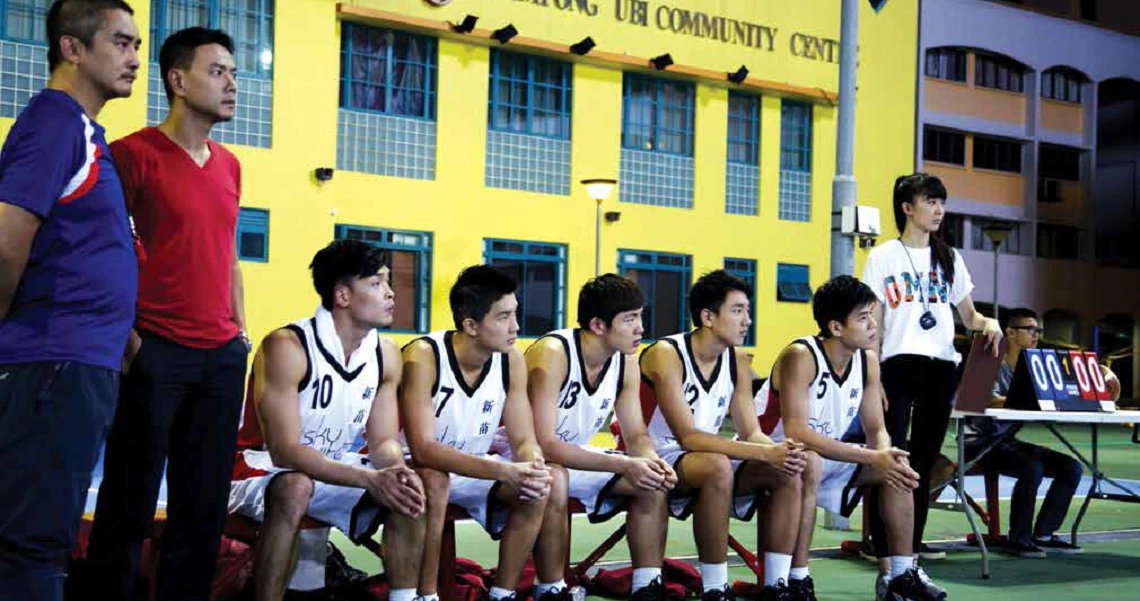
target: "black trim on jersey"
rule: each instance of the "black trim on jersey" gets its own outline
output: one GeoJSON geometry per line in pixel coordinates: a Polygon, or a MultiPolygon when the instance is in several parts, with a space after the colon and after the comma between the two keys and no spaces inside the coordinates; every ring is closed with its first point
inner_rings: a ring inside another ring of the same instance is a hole
{"type": "Polygon", "coordinates": [[[684,341],[695,376],[705,393],[710,392],[713,385],[719,377],[719,373],[722,367],[724,352],[719,355],[708,380],[706,381],[697,364],[692,348],[691,342],[692,330],[684,335],[684,341]]]}
{"type": "Polygon", "coordinates": [[[859,352],[862,370],[862,377],[863,391],[865,392],[867,385],[868,372],[867,365],[867,355],[865,349],[860,349],[859,352]]]}
{"type": "MultiPolygon", "coordinates": [[[[453,347],[452,338],[455,333],[455,330],[449,330],[444,333],[444,344],[446,351],[449,364],[455,376],[458,386],[465,392],[468,397],[473,397],[482,384],[488,374],[495,355],[494,353],[486,360],[479,375],[476,380],[474,386],[469,386],[463,373],[460,367],[453,347]]],[[[507,389],[508,383],[506,380],[506,367],[504,364],[504,390],[507,389]]]]}
{"type": "Polygon", "coordinates": [[[383,381],[384,367],[382,352],[382,340],[378,335],[378,339],[376,349],[376,356],[378,368],[377,374],[376,389],[378,391],[383,381]]]}
{"type": "Polygon", "coordinates": [[[560,394],[566,390],[570,375],[570,367],[571,355],[569,347],[569,343],[563,336],[553,333],[547,333],[534,342],[537,344],[547,338],[552,338],[557,340],[562,344],[567,361],[567,369],[563,380],[559,388],[560,394]]]}
{"type": "Polygon", "coordinates": [[[315,317],[310,319],[310,323],[314,333],[314,337],[317,348],[325,359],[341,377],[346,382],[352,382],[363,370],[365,364],[361,364],[357,369],[352,372],[348,372],[341,364],[324,346],[320,338],[316,322],[315,317]]]}
{"type": "Polygon", "coordinates": [[[298,337],[305,354],[306,362],[306,367],[304,375],[298,386],[298,392],[302,392],[308,387],[309,381],[312,375],[312,362],[307,344],[307,338],[303,328],[294,324],[288,324],[282,328],[291,331],[298,337]]]}
{"type": "Polygon", "coordinates": [[[619,354],[618,370],[618,376],[615,397],[615,405],[622,392],[624,384],[624,372],[625,358],[624,354],[619,354]]]}
{"type": "Polygon", "coordinates": [[[828,356],[820,341],[813,337],[812,339],[823,358],[831,375],[831,379],[839,386],[843,385],[851,374],[854,363],[854,360],[849,360],[846,372],[840,377],[832,365],[828,356]]]}
{"type": "Polygon", "coordinates": [[[581,329],[574,329],[573,333],[575,341],[576,352],[583,386],[589,396],[593,396],[597,391],[604,378],[606,373],[612,362],[613,356],[611,355],[606,361],[599,372],[595,383],[591,386],[589,381],[587,367],[582,353],[581,336],[581,329]]]}
{"type": "Polygon", "coordinates": [[[734,390],[737,384],[738,375],[737,362],[738,358],[735,354],[735,347],[731,345],[728,349],[729,355],[731,359],[730,372],[734,390]]]}
{"type": "MultiPolygon", "coordinates": [[[[509,353],[501,353],[501,362],[503,389],[505,395],[509,392],[510,384],[510,376],[509,353]]],[[[480,379],[480,386],[483,380],[480,379]]]]}

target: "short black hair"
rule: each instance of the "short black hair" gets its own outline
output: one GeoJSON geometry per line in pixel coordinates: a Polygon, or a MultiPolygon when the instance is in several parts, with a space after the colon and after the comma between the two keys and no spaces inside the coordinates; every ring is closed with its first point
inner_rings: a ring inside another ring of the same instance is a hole
{"type": "Polygon", "coordinates": [[[638,284],[632,280],[612,273],[607,273],[589,280],[582,286],[578,298],[578,324],[583,329],[588,329],[591,321],[595,317],[600,319],[610,327],[614,319],[620,313],[644,308],[644,296],[638,284]]]}
{"type": "Polygon", "coordinates": [[[488,265],[475,265],[466,268],[460,273],[455,284],[451,288],[449,297],[455,328],[461,330],[464,319],[470,318],[478,322],[486,316],[493,304],[508,294],[513,294],[517,288],[516,282],[509,276],[488,265]]]}
{"type": "Polygon", "coordinates": [[[1038,316],[1036,312],[1028,308],[1019,307],[1007,310],[1001,313],[999,317],[1001,324],[1003,330],[1020,320],[1029,319],[1039,320],[1038,316]]]}
{"type": "Polygon", "coordinates": [[[727,298],[731,291],[741,291],[746,297],[752,298],[752,288],[743,280],[730,274],[722,269],[706,273],[700,277],[690,290],[688,300],[691,319],[694,327],[701,327],[701,311],[707,309],[716,314],[727,298]]]}
{"type": "Polygon", "coordinates": [[[386,250],[358,240],[335,240],[315,254],[309,266],[312,273],[314,287],[321,298],[322,306],[329,311],[333,308],[333,292],[338,284],[349,285],[353,278],[364,278],[373,276],[385,267],[390,267],[390,253],[386,250]]]}
{"type": "Polygon", "coordinates": [[[121,10],[133,16],[134,10],[124,0],[56,0],[48,10],[46,22],[46,33],[48,45],[49,70],[53,70],[64,61],[60,49],[60,40],[65,36],[77,38],[86,46],[91,47],[97,31],[105,25],[104,10],[121,10]]]}
{"type": "Polygon", "coordinates": [[[168,36],[162,45],[159,54],[159,61],[160,71],[166,95],[169,103],[173,101],[173,92],[168,79],[169,72],[173,69],[189,70],[192,65],[197,48],[207,45],[216,44],[220,45],[233,54],[234,50],[234,44],[231,37],[222,30],[194,26],[177,31],[168,36]]]}
{"type": "Polygon", "coordinates": [[[845,322],[852,312],[872,304],[878,300],[871,288],[865,283],[850,275],[840,275],[829,280],[815,291],[812,301],[812,313],[820,331],[821,338],[830,338],[831,334],[828,325],[833,321],[845,322]]]}

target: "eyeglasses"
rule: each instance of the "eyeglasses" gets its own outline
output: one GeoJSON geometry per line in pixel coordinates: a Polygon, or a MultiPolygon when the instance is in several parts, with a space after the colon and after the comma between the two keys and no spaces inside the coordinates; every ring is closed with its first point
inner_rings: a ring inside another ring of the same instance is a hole
{"type": "Polygon", "coordinates": [[[1010,329],[1018,330],[1022,330],[1026,331],[1026,333],[1039,336],[1043,334],[1044,330],[1043,328],[1030,326],[1010,326],[1010,329]]]}

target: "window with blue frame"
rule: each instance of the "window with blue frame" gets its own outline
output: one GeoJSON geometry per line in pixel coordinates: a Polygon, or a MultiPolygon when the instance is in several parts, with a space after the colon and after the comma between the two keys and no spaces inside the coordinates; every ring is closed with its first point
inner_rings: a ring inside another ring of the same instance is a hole
{"type": "Polygon", "coordinates": [[[3,20],[3,26],[0,30],[3,34],[3,38],[8,40],[46,45],[46,36],[45,25],[47,12],[53,0],[0,0],[0,16],[3,20]]]}
{"type": "Polygon", "coordinates": [[[268,210],[242,207],[239,212],[235,237],[236,249],[240,260],[260,262],[268,262],[269,214],[268,210]]]}
{"type": "Polygon", "coordinates": [[[518,317],[521,335],[537,337],[564,327],[567,247],[563,244],[544,243],[494,239],[485,239],[484,244],[484,263],[512,277],[518,285],[516,294],[519,302],[518,317]]]}
{"type": "Polygon", "coordinates": [[[623,104],[622,147],[628,149],[663,153],[693,157],[693,145],[695,90],[692,83],[629,73],[625,73],[623,83],[623,104]]]}
{"type": "Polygon", "coordinates": [[[739,278],[749,285],[753,293],[749,298],[750,307],[749,314],[752,322],[745,340],[744,346],[755,346],[755,338],[756,284],[756,260],[740,258],[724,258],[724,270],[730,274],[739,278]]]}
{"type": "Polygon", "coordinates": [[[390,282],[396,298],[395,315],[391,330],[396,332],[423,333],[429,331],[432,237],[430,232],[408,231],[340,224],[335,226],[334,234],[336,239],[360,240],[389,251],[390,255],[390,282]]]}
{"type": "Polygon", "coordinates": [[[808,265],[786,264],[780,263],[777,267],[777,300],[783,302],[810,303],[813,293],[809,284],[809,269],[808,265]]]}
{"type": "Polygon", "coordinates": [[[646,339],[653,339],[690,330],[690,320],[687,307],[687,295],[691,280],[691,256],[687,255],[636,250],[619,250],[618,270],[620,274],[638,283],[647,302],[643,312],[643,321],[646,339]]]}
{"type": "Polygon", "coordinates": [[[570,139],[570,126],[572,83],[572,65],[567,62],[508,52],[493,48],[490,53],[490,75],[488,119],[489,127],[494,130],[551,137],[566,140],[570,139]]]}
{"type": "Polygon", "coordinates": [[[46,36],[44,25],[51,0],[0,0],[0,57],[2,61],[2,71],[0,75],[0,117],[14,118],[18,116],[32,96],[45,87],[49,77],[48,67],[46,58],[47,52],[46,36]]]}
{"type": "Polygon", "coordinates": [[[760,97],[753,95],[730,91],[728,100],[727,162],[753,166],[758,165],[759,133],[760,117],[760,97]]]}
{"type": "Polygon", "coordinates": [[[760,108],[761,101],[759,96],[730,91],[728,99],[727,146],[727,158],[725,184],[725,212],[731,214],[758,215],[759,145],[760,108]]]}
{"type": "Polygon", "coordinates": [[[437,63],[436,39],[394,30],[380,28],[354,23],[342,22],[340,94],[340,108],[370,111],[388,115],[435,120],[437,63]]]}
{"type": "Polygon", "coordinates": [[[787,100],[783,100],[781,108],[780,173],[778,204],[778,218],[783,220],[810,221],[811,195],[812,145],[812,106],[806,103],[787,100]]]}
{"type": "Polygon", "coordinates": [[[150,0],[150,62],[148,69],[147,124],[154,125],[161,123],[168,111],[168,103],[158,61],[161,45],[170,34],[188,27],[199,26],[222,30],[231,36],[234,44],[234,60],[238,75],[238,100],[234,120],[217,125],[213,134],[220,142],[266,148],[271,147],[273,106],[272,92],[274,48],[275,0],[150,0]]]}

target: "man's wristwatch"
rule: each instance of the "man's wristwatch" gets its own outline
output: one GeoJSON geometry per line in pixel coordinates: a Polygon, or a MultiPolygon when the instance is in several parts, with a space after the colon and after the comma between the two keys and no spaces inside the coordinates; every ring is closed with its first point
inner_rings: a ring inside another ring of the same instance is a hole
{"type": "Polygon", "coordinates": [[[251,340],[245,330],[241,329],[238,333],[238,336],[249,350],[252,348],[251,340]]]}

